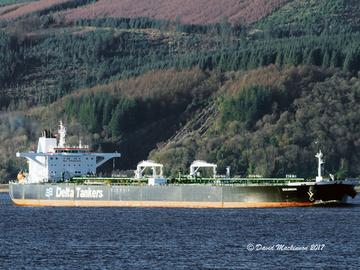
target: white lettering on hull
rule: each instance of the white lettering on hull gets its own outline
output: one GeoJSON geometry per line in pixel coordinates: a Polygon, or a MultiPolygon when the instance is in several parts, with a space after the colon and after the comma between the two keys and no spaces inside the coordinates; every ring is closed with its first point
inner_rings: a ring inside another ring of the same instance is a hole
{"type": "Polygon", "coordinates": [[[70,188],[65,188],[63,189],[59,187],[57,187],[56,190],[55,197],[58,198],[70,198],[74,197],[74,190],[70,188]]]}
{"type": "Polygon", "coordinates": [[[297,188],[282,188],[282,191],[297,191],[297,188]]]}
{"type": "Polygon", "coordinates": [[[79,198],[103,198],[103,190],[97,190],[85,189],[87,190],[82,189],[79,187],[77,187],[76,190],[76,197],[79,198]]]}
{"type": "Polygon", "coordinates": [[[103,190],[93,189],[89,188],[85,189],[83,189],[79,187],[74,188],[66,187],[67,188],[56,187],[55,191],[55,195],[52,191],[52,188],[48,188],[45,192],[45,196],[49,198],[53,197],[58,198],[75,198],[94,199],[100,199],[104,197],[103,190]]]}

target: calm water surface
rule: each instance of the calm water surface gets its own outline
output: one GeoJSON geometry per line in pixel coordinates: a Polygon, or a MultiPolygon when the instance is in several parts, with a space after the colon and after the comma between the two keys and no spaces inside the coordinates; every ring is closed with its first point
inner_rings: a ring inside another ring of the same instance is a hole
{"type": "Polygon", "coordinates": [[[89,208],[17,207],[12,205],[7,194],[0,193],[0,269],[258,269],[262,268],[271,269],[360,269],[360,196],[351,202],[353,207],[321,208],[248,209],[169,209],[147,208],[89,208]]]}

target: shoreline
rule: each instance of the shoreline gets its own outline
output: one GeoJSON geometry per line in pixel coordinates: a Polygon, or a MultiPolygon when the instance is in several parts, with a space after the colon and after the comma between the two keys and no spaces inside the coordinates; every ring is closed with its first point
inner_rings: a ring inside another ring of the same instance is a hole
{"type": "Polygon", "coordinates": [[[5,193],[5,192],[8,193],[9,192],[9,188],[8,184],[0,184],[0,192],[5,193]]]}

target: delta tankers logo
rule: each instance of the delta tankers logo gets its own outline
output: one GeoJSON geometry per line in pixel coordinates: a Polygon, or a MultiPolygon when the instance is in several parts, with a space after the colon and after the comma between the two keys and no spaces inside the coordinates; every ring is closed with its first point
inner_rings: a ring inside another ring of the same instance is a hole
{"type": "Polygon", "coordinates": [[[53,188],[47,188],[45,194],[45,196],[49,198],[52,197],[53,197],[53,188]]]}
{"type": "Polygon", "coordinates": [[[79,187],[73,188],[68,187],[64,188],[58,187],[55,188],[55,194],[54,192],[54,188],[50,187],[52,188],[47,188],[45,192],[45,196],[48,198],[54,197],[57,198],[103,198],[104,195],[102,190],[87,188],[88,189],[83,189],[79,187]]]}

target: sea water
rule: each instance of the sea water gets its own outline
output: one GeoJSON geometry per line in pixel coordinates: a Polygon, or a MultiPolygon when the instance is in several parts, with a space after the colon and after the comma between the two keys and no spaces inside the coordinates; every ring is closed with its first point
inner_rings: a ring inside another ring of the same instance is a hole
{"type": "Polygon", "coordinates": [[[343,207],[315,207],[256,209],[182,209],[160,208],[79,208],[45,207],[19,207],[13,206],[7,193],[0,193],[0,269],[226,269],[345,269],[360,269],[360,197],[350,201],[351,206],[343,207]]]}

